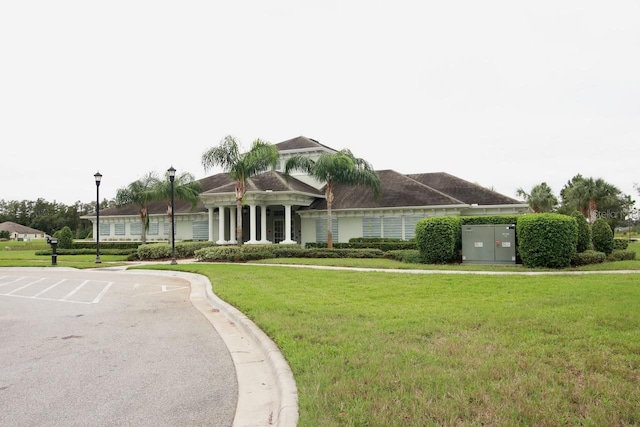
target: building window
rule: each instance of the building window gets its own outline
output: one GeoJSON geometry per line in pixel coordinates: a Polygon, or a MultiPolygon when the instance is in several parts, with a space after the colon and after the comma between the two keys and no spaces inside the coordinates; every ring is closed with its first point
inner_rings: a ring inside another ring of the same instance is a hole
{"type": "Polygon", "coordinates": [[[134,222],[136,223],[130,223],[130,234],[133,235],[141,235],[141,224],[138,222],[134,222]]]}
{"type": "Polygon", "coordinates": [[[100,236],[109,236],[111,233],[111,224],[107,223],[101,223],[99,232],[100,236]]]}
{"type": "Polygon", "coordinates": [[[380,217],[364,217],[362,222],[363,226],[363,237],[368,238],[378,238],[382,237],[382,222],[380,217]]]}
{"type": "Polygon", "coordinates": [[[159,226],[158,222],[151,222],[150,221],[148,234],[151,235],[158,235],[159,233],[159,226]]]}
{"type": "MultiPolygon", "coordinates": [[[[316,243],[323,243],[328,242],[327,219],[321,218],[323,219],[316,219],[316,243]]],[[[332,236],[333,242],[339,242],[338,227],[338,219],[333,217],[332,222],[332,236]]]]}
{"type": "Polygon", "coordinates": [[[391,217],[383,217],[383,237],[387,238],[391,238],[402,239],[403,235],[402,221],[402,217],[398,216],[391,217]]]}
{"type": "Polygon", "coordinates": [[[404,226],[404,239],[409,240],[415,237],[415,232],[417,224],[420,220],[424,218],[423,216],[407,216],[403,218],[405,223],[404,226]]]}
{"type": "Polygon", "coordinates": [[[192,221],[192,233],[194,241],[207,241],[209,236],[209,225],[208,221],[192,221]]]}
{"type": "Polygon", "coordinates": [[[123,236],[126,234],[125,231],[125,224],[123,223],[115,223],[114,226],[114,234],[117,236],[123,236]]]}

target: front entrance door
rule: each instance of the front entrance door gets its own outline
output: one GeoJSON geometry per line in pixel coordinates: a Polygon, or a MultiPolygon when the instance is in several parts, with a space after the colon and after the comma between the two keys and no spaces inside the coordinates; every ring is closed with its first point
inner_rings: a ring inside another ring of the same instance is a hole
{"type": "Polygon", "coordinates": [[[279,243],[285,239],[284,230],[284,220],[282,219],[274,219],[273,222],[273,235],[274,243],[279,243]]]}

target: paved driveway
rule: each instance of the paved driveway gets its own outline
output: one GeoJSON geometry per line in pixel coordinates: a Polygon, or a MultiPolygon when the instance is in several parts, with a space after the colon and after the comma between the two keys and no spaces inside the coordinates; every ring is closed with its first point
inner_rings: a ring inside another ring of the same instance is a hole
{"type": "Polygon", "coordinates": [[[226,346],[214,328],[189,301],[189,282],[181,278],[95,271],[44,268],[35,271],[24,269],[0,269],[0,426],[201,426],[232,426],[237,401],[237,381],[232,359],[226,346]]]}

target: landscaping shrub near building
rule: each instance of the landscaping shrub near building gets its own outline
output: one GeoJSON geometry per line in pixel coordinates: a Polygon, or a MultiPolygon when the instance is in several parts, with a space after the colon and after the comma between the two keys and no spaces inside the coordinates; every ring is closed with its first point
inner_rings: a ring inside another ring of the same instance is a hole
{"type": "Polygon", "coordinates": [[[516,227],[519,253],[524,265],[533,268],[563,268],[569,266],[576,251],[578,236],[578,226],[575,218],[569,216],[557,214],[534,214],[519,217],[516,227]]]}
{"type": "Polygon", "coordinates": [[[603,252],[608,255],[613,251],[614,240],[614,236],[613,232],[611,228],[604,218],[597,218],[592,225],[592,236],[593,248],[598,251],[603,252]]]}
{"type": "Polygon", "coordinates": [[[571,261],[571,265],[576,266],[581,266],[593,264],[603,263],[607,258],[606,253],[592,250],[587,250],[583,252],[578,252],[574,254],[571,261]]]}
{"type": "Polygon", "coordinates": [[[446,263],[453,259],[456,249],[457,241],[461,239],[460,235],[461,231],[460,217],[434,217],[420,220],[417,224],[416,229],[416,242],[421,255],[425,263],[446,263]]]}
{"type": "Polygon", "coordinates": [[[580,253],[591,249],[592,245],[592,232],[590,227],[587,221],[585,216],[580,212],[576,210],[570,215],[576,219],[578,230],[578,238],[576,248],[577,252],[580,253]]]}
{"type": "Polygon", "coordinates": [[[612,253],[607,256],[607,260],[610,261],[617,261],[632,260],[636,259],[636,252],[631,250],[613,250],[612,253]]]}
{"type": "Polygon", "coordinates": [[[613,243],[613,250],[624,250],[628,249],[629,241],[628,239],[618,238],[614,238],[613,243]]]}
{"type": "Polygon", "coordinates": [[[412,263],[416,264],[425,263],[421,255],[419,250],[415,249],[409,249],[407,250],[396,250],[388,251],[384,253],[384,258],[395,260],[407,263],[412,263]]]}
{"type": "Polygon", "coordinates": [[[382,258],[384,254],[380,249],[336,249],[316,248],[306,249],[296,245],[286,245],[272,244],[270,245],[214,246],[200,249],[195,252],[194,256],[198,261],[213,262],[243,262],[253,260],[276,258],[290,258],[294,257],[301,258],[382,258]]]}

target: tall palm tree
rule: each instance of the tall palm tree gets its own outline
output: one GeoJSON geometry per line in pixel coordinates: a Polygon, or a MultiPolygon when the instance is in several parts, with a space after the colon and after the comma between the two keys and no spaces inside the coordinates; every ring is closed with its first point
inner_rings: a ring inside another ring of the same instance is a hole
{"type": "Polygon", "coordinates": [[[601,178],[595,179],[589,177],[575,180],[573,186],[569,192],[569,197],[572,201],[577,209],[585,216],[590,223],[594,222],[596,212],[599,206],[615,203],[618,199],[620,192],[614,185],[608,183],[601,178]]]}
{"type": "MultiPolygon", "coordinates": [[[[192,210],[197,206],[200,199],[200,195],[202,188],[200,182],[196,181],[194,175],[188,172],[184,172],[174,177],[174,198],[191,203],[192,210]]],[[[165,179],[158,182],[154,190],[156,200],[163,200],[167,201],[167,214],[170,221],[173,221],[173,213],[171,205],[171,183],[168,170],[165,175],[165,179]]]]}
{"type": "Polygon", "coordinates": [[[518,189],[516,193],[518,197],[523,197],[533,211],[537,213],[546,212],[552,212],[558,204],[558,200],[551,189],[546,182],[543,182],[533,187],[530,193],[528,193],[521,188],[518,189]]]}
{"type": "Polygon", "coordinates": [[[246,180],[252,177],[275,167],[279,156],[277,148],[270,143],[257,139],[253,141],[251,148],[248,152],[241,153],[239,144],[235,138],[229,135],[223,138],[220,144],[205,151],[202,155],[202,166],[207,170],[215,166],[221,166],[235,182],[236,218],[236,233],[238,237],[238,243],[242,245],[242,209],[246,188],[246,180]]]}
{"type": "Polygon", "coordinates": [[[130,204],[137,205],[141,223],[141,240],[142,244],[146,244],[146,232],[149,226],[148,215],[148,211],[147,207],[149,202],[157,200],[157,187],[159,180],[157,176],[154,172],[150,172],[141,178],[131,183],[126,187],[121,188],[117,190],[115,201],[115,206],[120,207],[130,204]]]}
{"type": "Polygon", "coordinates": [[[288,159],[285,165],[285,175],[288,176],[292,170],[301,170],[321,182],[325,182],[325,196],[327,203],[327,248],[333,248],[332,223],[332,203],[334,198],[333,189],[336,184],[363,186],[373,189],[374,197],[379,198],[381,193],[381,185],[379,177],[370,164],[363,159],[354,157],[350,150],[346,149],[333,153],[324,153],[315,161],[307,157],[299,156],[294,156],[288,159]]]}

